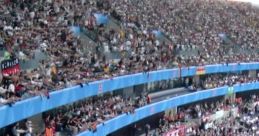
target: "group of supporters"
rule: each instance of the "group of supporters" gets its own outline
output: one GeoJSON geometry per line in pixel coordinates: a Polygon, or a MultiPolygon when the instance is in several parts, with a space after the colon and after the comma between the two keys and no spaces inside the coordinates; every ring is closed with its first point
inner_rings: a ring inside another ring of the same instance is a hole
{"type": "Polygon", "coordinates": [[[16,0],[3,0],[0,5],[1,18],[0,23],[0,49],[4,48],[11,57],[27,61],[31,60],[36,57],[38,52],[43,52],[48,56],[46,60],[41,61],[38,68],[30,69],[23,69],[16,74],[4,74],[0,89],[0,96],[1,104],[9,103],[37,95],[48,96],[49,91],[55,90],[95,80],[133,73],[167,68],[210,64],[219,63],[244,62],[258,61],[258,14],[258,9],[247,3],[240,3],[224,0],[166,0],[162,1],[158,0],[131,1],[123,0],[107,0],[89,1],[83,0],[77,1],[73,0],[69,1],[61,0],[24,0],[20,1],[16,0]],[[82,40],[82,36],[74,35],[70,28],[72,26],[79,26],[80,30],[87,29],[97,34],[96,44],[92,45],[91,50],[85,51],[88,46],[82,40]],[[94,13],[99,13],[109,16],[110,21],[115,20],[119,21],[119,27],[111,28],[102,24],[98,24],[94,13]],[[118,53],[116,59],[110,59],[106,54],[114,54],[118,53]],[[161,40],[161,36],[168,40],[161,40]]]}
{"type": "MultiPolygon", "coordinates": [[[[143,94],[138,96],[126,97],[121,94],[103,94],[105,95],[88,98],[84,100],[77,102],[73,104],[64,106],[45,113],[44,112],[43,117],[44,125],[45,129],[38,132],[38,135],[43,134],[40,132],[45,131],[42,133],[50,133],[52,134],[47,136],[58,135],[75,135],[81,132],[86,131],[90,131],[94,132],[98,129],[96,125],[106,125],[105,122],[106,121],[122,114],[134,114],[136,108],[142,107],[152,102],[152,100],[148,94],[143,94]]],[[[227,85],[231,86],[235,84],[249,83],[257,81],[258,77],[252,78],[246,73],[240,74],[210,75],[206,76],[206,78],[201,80],[199,84],[201,89],[210,89],[211,87],[206,88],[206,84],[218,84],[212,87],[218,87],[222,86],[227,85]]],[[[222,104],[217,103],[214,107],[210,107],[210,110],[206,104],[205,108],[198,105],[194,110],[200,110],[196,118],[200,118],[205,115],[205,112],[212,112],[211,109],[216,110],[222,108],[222,104]]],[[[26,126],[26,122],[28,125],[29,119],[21,123],[11,126],[13,132],[24,134],[35,134],[35,130],[34,132],[28,131],[21,126],[26,126]],[[19,125],[21,128],[17,129],[19,125]]],[[[184,109],[182,110],[178,110],[179,116],[176,116],[182,119],[189,116],[183,114],[190,114],[190,116],[196,116],[196,111],[195,114],[189,110],[184,109]]],[[[156,133],[165,133],[170,128],[166,128],[165,129],[163,125],[162,130],[156,131],[156,133]]],[[[183,82],[182,86],[186,86],[183,82]]],[[[31,128],[35,129],[35,126],[31,128]]],[[[169,118],[172,119],[175,121],[173,118],[169,118]]]]}
{"type": "MultiPolygon", "coordinates": [[[[259,134],[258,127],[259,120],[258,119],[259,109],[258,100],[259,100],[257,95],[252,95],[249,97],[238,97],[230,102],[230,99],[224,99],[211,102],[204,102],[197,104],[192,104],[189,106],[179,107],[176,114],[165,114],[157,123],[159,127],[145,129],[146,136],[171,136],[169,135],[178,136],[220,136],[218,135],[227,136],[250,136],[259,134]]],[[[146,126],[150,126],[148,123],[146,126]]]]}
{"type": "MultiPolygon", "coordinates": [[[[11,106],[17,101],[36,96],[40,96],[44,99],[51,99],[49,92],[77,85],[84,87],[88,82],[122,75],[176,67],[182,67],[197,66],[209,64],[223,64],[258,61],[259,9],[247,3],[240,3],[226,0],[112,0],[4,0],[0,2],[0,51],[4,48],[4,56],[0,56],[0,60],[18,59],[22,61],[29,61],[34,60],[39,52],[46,54],[47,59],[39,62],[39,67],[32,69],[22,69],[13,73],[0,73],[0,105],[7,104],[11,106]],[[75,35],[71,30],[71,26],[78,26],[81,31],[85,30],[97,34],[90,48],[84,41],[84,34],[75,35]],[[108,16],[110,21],[119,22],[118,27],[113,28],[98,23],[94,13],[100,13],[108,16]],[[115,60],[108,57],[117,54],[115,60]]],[[[50,136],[59,131],[65,131],[71,135],[88,129],[94,131],[97,125],[122,113],[134,114],[134,109],[147,104],[147,96],[143,95],[136,98],[124,98],[120,96],[109,96],[93,98],[64,108],[57,112],[44,116],[46,132],[50,136]]],[[[193,85],[189,87],[195,90],[202,88],[213,88],[225,85],[232,85],[236,83],[246,83],[258,80],[247,76],[229,76],[225,77],[212,75],[202,85],[193,85]]],[[[15,125],[11,132],[31,135],[29,120],[21,124],[15,125]]]]}

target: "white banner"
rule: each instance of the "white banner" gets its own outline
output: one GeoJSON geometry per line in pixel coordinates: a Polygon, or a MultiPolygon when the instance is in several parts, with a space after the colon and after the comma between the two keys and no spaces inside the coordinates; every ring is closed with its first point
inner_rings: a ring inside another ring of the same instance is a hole
{"type": "Polygon", "coordinates": [[[169,131],[163,134],[163,136],[185,136],[185,126],[183,125],[181,126],[176,127],[178,128],[173,128],[169,131]]]}

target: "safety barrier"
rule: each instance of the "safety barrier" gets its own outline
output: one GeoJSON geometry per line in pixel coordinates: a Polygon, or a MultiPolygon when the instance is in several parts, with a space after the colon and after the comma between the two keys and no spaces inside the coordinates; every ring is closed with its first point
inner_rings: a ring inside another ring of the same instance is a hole
{"type": "Polygon", "coordinates": [[[190,67],[179,68],[162,70],[145,73],[141,73],[123,76],[112,78],[114,79],[109,79],[92,82],[88,84],[84,84],[83,89],[79,86],[75,86],[70,88],[66,88],[61,90],[50,93],[50,99],[46,99],[38,96],[21,101],[15,103],[12,107],[6,106],[0,106],[0,128],[21,120],[32,116],[45,111],[56,108],[60,106],[68,104],[82,99],[118,89],[124,88],[132,86],[146,83],[151,82],[171,79],[173,78],[191,76],[204,74],[219,73],[235,71],[254,70],[259,69],[259,63],[255,62],[256,63],[250,63],[230,64],[226,65],[220,64],[203,66],[195,67],[194,66],[190,67]]]}
{"type": "MultiPolygon", "coordinates": [[[[112,119],[107,121],[102,124],[98,125],[97,128],[96,132],[85,131],[77,135],[80,136],[104,136],[117,130],[142,119],[148,117],[166,110],[172,108],[186,104],[202,100],[219,96],[222,96],[228,94],[229,87],[227,86],[226,86],[218,88],[212,89],[196,92],[175,97],[155,103],[142,107],[136,110],[134,114],[124,114],[112,119]]],[[[238,84],[234,86],[234,91],[235,93],[240,92],[252,90],[259,89],[259,82],[255,82],[257,83],[238,84]]]]}

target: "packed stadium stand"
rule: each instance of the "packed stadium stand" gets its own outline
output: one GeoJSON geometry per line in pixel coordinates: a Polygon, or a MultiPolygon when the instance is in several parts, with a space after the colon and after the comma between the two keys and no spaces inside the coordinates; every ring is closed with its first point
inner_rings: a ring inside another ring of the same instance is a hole
{"type": "Polygon", "coordinates": [[[232,0],[0,0],[0,136],[105,136],[159,136],[180,135],[197,136],[217,135],[238,136],[259,135],[258,118],[259,109],[258,105],[259,75],[259,7],[255,4],[232,0]]]}

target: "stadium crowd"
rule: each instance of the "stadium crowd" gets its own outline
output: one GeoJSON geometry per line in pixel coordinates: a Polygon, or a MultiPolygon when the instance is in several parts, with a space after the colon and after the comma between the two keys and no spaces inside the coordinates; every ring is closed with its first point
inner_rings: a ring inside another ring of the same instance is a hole
{"type": "MultiPolygon", "coordinates": [[[[259,40],[255,37],[258,35],[258,9],[255,8],[248,4],[244,4],[222,0],[177,0],[173,1],[145,0],[140,2],[135,0],[129,1],[119,1],[113,0],[112,7],[120,17],[126,28],[133,32],[132,27],[136,26],[140,29],[139,35],[129,33],[128,37],[125,43],[130,43],[129,48],[132,49],[132,47],[141,48],[144,54],[147,55],[161,51],[167,51],[160,48],[169,48],[171,47],[181,50],[199,48],[199,53],[193,56],[185,57],[180,54],[178,57],[170,52],[164,54],[169,57],[169,61],[176,61],[176,62],[186,66],[191,65],[195,65],[236,62],[241,61],[253,61],[254,57],[258,53],[254,52],[244,53],[234,51],[234,48],[240,48],[245,51],[255,49],[259,40]],[[150,32],[153,30],[160,30],[169,37],[172,42],[168,45],[164,45],[164,43],[158,43],[155,39],[149,38],[150,32]],[[149,51],[149,46],[154,47],[155,51],[150,53],[149,51]],[[142,39],[142,38],[151,40],[150,42],[142,39]],[[228,42],[225,44],[222,42],[228,42]],[[145,51],[149,52],[145,54],[145,51]]],[[[141,52],[135,52],[134,50],[133,54],[141,54],[141,52]]],[[[126,35],[128,34],[127,30],[126,35]]]]}
{"type": "Polygon", "coordinates": [[[104,121],[111,119],[117,116],[125,113],[128,114],[134,114],[135,108],[137,108],[143,106],[147,104],[146,96],[142,96],[134,98],[123,98],[122,96],[118,95],[109,95],[107,96],[94,98],[83,102],[78,104],[78,103],[69,108],[64,108],[66,109],[62,111],[64,112],[60,112],[53,114],[47,116],[52,118],[50,119],[48,118],[44,119],[48,122],[46,122],[46,126],[50,126],[51,128],[55,128],[56,133],[57,132],[67,132],[69,136],[70,135],[75,135],[80,132],[88,130],[91,131],[96,131],[97,127],[98,124],[102,124],[102,122],[105,126],[104,121]],[[54,124],[48,124],[52,122],[54,124]]]}
{"type": "MultiPolygon", "coordinates": [[[[237,97],[235,101],[231,102],[227,99],[223,100],[219,100],[211,102],[204,102],[196,104],[190,106],[180,107],[175,115],[164,115],[164,117],[159,120],[157,128],[153,128],[147,127],[145,130],[146,136],[158,136],[162,135],[165,136],[170,135],[175,135],[184,136],[182,135],[191,136],[208,136],[206,135],[215,136],[221,135],[230,136],[247,136],[258,135],[258,112],[259,114],[258,96],[253,95],[248,98],[237,97]],[[222,111],[226,112],[215,118],[212,117],[222,111]],[[179,127],[183,125],[185,127],[179,127]]],[[[146,126],[150,126],[148,123],[146,126]]]]}
{"type": "Polygon", "coordinates": [[[38,1],[34,0],[25,0],[21,1],[13,0],[3,0],[0,6],[1,17],[0,24],[1,44],[9,53],[10,57],[18,58],[21,60],[29,60],[33,58],[37,49],[39,49],[48,55],[48,60],[42,61],[41,65],[37,69],[31,70],[22,70],[20,73],[12,75],[4,75],[0,89],[0,97],[1,103],[11,103],[15,101],[37,95],[49,97],[47,92],[95,80],[133,73],[174,67],[212,64],[216,63],[227,64],[233,62],[245,62],[258,61],[258,55],[257,50],[259,27],[258,9],[246,3],[238,3],[225,0],[176,0],[172,1],[164,0],[145,0],[141,1],[113,0],[86,1],[42,0],[38,1]],[[115,51],[120,52],[121,58],[114,60],[107,60],[97,49],[90,53],[84,53],[82,49],[86,46],[81,42],[80,36],[76,36],[68,29],[72,26],[79,26],[98,33],[97,40],[97,48],[104,48],[111,53],[115,51]],[[107,14],[121,22],[120,29],[112,29],[107,32],[102,29],[104,25],[97,25],[95,18],[93,13],[98,13],[107,14]],[[169,42],[162,41],[158,40],[151,30],[160,30],[165,36],[169,37],[169,42]],[[178,52],[190,50],[191,54],[187,55],[181,54],[178,52]],[[194,53],[196,49],[198,53],[194,53]]]}
{"type": "MultiPolygon", "coordinates": [[[[119,115],[124,114],[134,114],[135,109],[141,107],[153,102],[148,96],[148,94],[143,94],[137,97],[129,97],[125,98],[124,96],[120,95],[105,94],[102,96],[98,96],[89,98],[73,104],[64,106],[43,114],[43,119],[45,123],[45,133],[49,133],[59,135],[75,135],[83,131],[96,131],[98,125],[100,124],[105,125],[105,121],[113,118],[119,115]]],[[[258,81],[257,78],[252,78],[247,74],[229,74],[225,75],[210,75],[205,79],[201,82],[203,87],[202,88],[206,87],[207,84],[211,84],[215,85],[207,88],[218,87],[226,85],[231,85],[241,83],[246,83],[258,81]]],[[[31,134],[31,132],[25,129],[15,129],[17,134],[19,131],[17,130],[23,130],[22,133],[26,133],[31,134]]],[[[206,112],[210,110],[202,107],[202,108],[201,112],[206,112]]],[[[184,112],[189,110],[181,110],[184,112]]],[[[215,110],[218,108],[211,108],[215,110]]],[[[25,123],[29,121],[27,119],[25,123]]],[[[17,125],[13,126],[16,128],[17,125]]]]}
{"type": "MultiPolygon", "coordinates": [[[[80,84],[83,88],[84,83],[101,79],[128,74],[175,67],[184,67],[211,64],[222,64],[258,61],[259,25],[259,10],[249,4],[232,2],[225,0],[146,0],[139,1],[135,0],[64,0],[5,0],[0,2],[0,49],[5,48],[9,54],[7,58],[18,58],[22,61],[34,59],[36,50],[40,50],[48,55],[48,59],[43,61],[37,69],[29,70],[23,70],[17,74],[3,75],[0,79],[0,105],[7,104],[11,106],[14,102],[34,96],[40,95],[44,99],[49,99],[49,92],[80,84]],[[96,49],[89,53],[83,52],[87,45],[80,40],[81,36],[76,36],[70,30],[70,26],[77,26],[97,33],[96,49]],[[103,25],[97,25],[93,13],[102,13],[121,22],[120,29],[112,29],[106,32],[103,25]],[[104,48],[104,52],[120,52],[120,58],[115,60],[108,60],[98,48],[104,48]],[[160,30],[169,41],[159,40],[152,30],[160,30]]],[[[46,128],[50,133],[65,131],[72,135],[85,130],[95,131],[97,125],[123,113],[134,114],[134,109],[145,105],[149,103],[145,95],[137,98],[123,98],[119,96],[105,96],[103,97],[91,98],[73,105],[63,107],[55,113],[49,114],[44,117],[46,128]]],[[[205,88],[212,88],[239,83],[258,81],[247,76],[234,75],[228,76],[213,75],[201,85],[205,88]]],[[[22,130],[17,122],[12,131],[14,134],[22,133],[28,136],[32,133],[30,122],[26,121],[22,130]]],[[[195,128],[196,134],[206,133],[195,128]]],[[[195,90],[201,86],[193,86],[195,90]]]]}
{"type": "Polygon", "coordinates": [[[35,129],[31,124],[30,128],[27,124],[31,122],[28,120],[23,121],[12,126],[12,131],[6,131],[8,135],[17,134],[26,135],[26,136],[47,134],[54,135],[75,135],[80,132],[88,130],[89,131],[96,131],[97,125],[101,124],[105,125],[105,121],[113,118],[119,115],[124,114],[134,114],[136,108],[138,108],[148,104],[148,100],[145,96],[141,96],[133,98],[124,98],[120,95],[105,94],[104,96],[98,96],[69,105],[64,106],[45,113],[43,114],[43,118],[45,125],[44,124],[45,129],[43,133],[39,132],[31,131],[35,129]],[[31,129],[29,132],[29,128],[31,129]]]}
{"type": "Polygon", "coordinates": [[[208,75],[208,76],[204,82],[203,85],[204,88],[208,89],[215,88],[227,85],[229,86],[233,86],[235,84],[250,83],[257,82],[259,79],[259,77],[250,77],[249,75],[245,74],[230,74],[226,75],[222,74],[216,74],[212,75],[208,75]]]}

